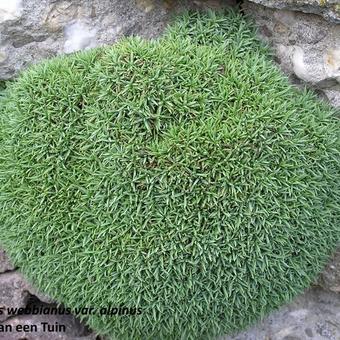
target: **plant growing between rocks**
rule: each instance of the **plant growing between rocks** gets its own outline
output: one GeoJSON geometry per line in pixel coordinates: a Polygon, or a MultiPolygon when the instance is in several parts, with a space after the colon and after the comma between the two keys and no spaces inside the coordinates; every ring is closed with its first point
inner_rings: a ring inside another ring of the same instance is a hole
{"type": "Polygon", "coordinates": [[[339,207],[336,199],[339,195],[339,147],[337,139],[338,123],[331,108],[308,91],[301,92],[292,87],[268,56],[269,52],[257,39],[250,23],[237,12],[188,14],[176,21],[161,39],[147,42],[137,38],[121,40],[116,45],[49,60],[26,71],[8,90],[2,114],[1,147],[1,240],[14,262],[37,287],[68,307],[76,308],[81,306],[142,308],[141,316],[101,316],[97,313],[87,316],[86,321],[94,329],[115,339],[204,339],[240,330],[294,297],[309,285],[324,265],[339,240],[339,207]]]}

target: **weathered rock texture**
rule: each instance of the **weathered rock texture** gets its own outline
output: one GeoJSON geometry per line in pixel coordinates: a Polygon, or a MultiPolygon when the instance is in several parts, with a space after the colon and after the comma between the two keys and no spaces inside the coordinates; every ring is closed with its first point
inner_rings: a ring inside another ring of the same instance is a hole
{"type": "Polygon", "coordinates": [[[2,324],[5,325],[10,325],[14,331],[0,333],[0,339],[7,340],[51,340],[99,340],[100,338],[90,331],[82,324],[78,320],[71,316],[55,315],[21,315],[9,319],[2,324]],[[36,326],[38,330],[32,328],[32,331],[22,331],[18,332],[16,327],[18,324],[22,327],[27,326],[27,330],[36,326]],[[60,331],[59,325],[65,326],[66,331],[60,331]],[[48,323],[51,331],[50,332],[46,331],[48,323]]]}
{"type": "Polygon", "coordinates": [[[25,307],[29,296],[27,289],[27,284],[20,274],[17,272],[8,272],[0,275],[0,308],[3,308],[3,312],[0,316],[0,321],[6,320],[8,316],[7,313],[7,308],[18,308],[25,307]]]}
{"type": "Polygon", "coordinates": [[[11,263],[6,254],[3,250],[0,249],[0,274],[8,271],[12,271],[14,268],[14,267],[11,263]]]}
{"type": "Polygon", "coordinates": [[[235,0],[208,0],[204,1],[182,0],[96,0],[90,1],[72,0],[0,0],[0,79],[8,79],[12,78],[28,65],[61,53],[68,53],[79,50],[86,49],[100,45],[111,44],[123,36],[138,35],[147,38],[159,36],[173,14],[186,8],[200,8],[204,7],[221,8],[235,3],[235,0]]]}
{"type": "Polygon", "coordinates": [[[323,288],[340,294],[340,248],[339,248],[332,257],[322,273],[318,281],[318,284],[322,286],[323,288]]]}
{"type": "Polygon", "coordinates": [[[265,6],[280,9],[285,9],[299,11],[307,13],[311,13],[321,15],[328,20],[333,22],[340,23],[340,0],[249,0],[255,3],[265,6]]]}
{"type": "MultiPolygon", "coordinates": [[[[13,78],[23,69],[31,64],[56,55],[113,43],[123,36],[138,35],[147,38],[159,36],[171,17],[185,8],[199,8],[210,7],[219,9],[224,6],[235,5],[236,0],[96,0],[92,1],[72,0],[0,0],[0,80],[13,78]]],[[[333,23],[340,21],[340,0],[250,0],[243,5],[245,11],[253,17],[260,28],[260,32],[265,39],[272,44],[283,70],[325,94],[334,106],[340,106],[340,26],[333,23]],[[332,20],[328,21],[324,20],[321,15],[306,14],[294,10],[321,14],[332,20]],[[284,10],[269,8],[254,3],[256,2],[267,6],[292,10],[284,10]]]]}
{"type": "Polygon", "coordinates": [[[291,303],[283,307],[278,311],[273,313],[255,326],[235,336],[223,338],[219,340],[314,340],[340,340],[340,295],[325,291],[319,288],[313,288],[297,298],[291,303]]]}
{"type": "Polygon", "coordinates": [[[98,338],[73,316],[65,315],[7,315],[8,308],[23,308],[32,306],[43,307],[55,307],[51,299],[36,291],[11,264],[4,251],[0,249],[0,309],[3,311],[0,314],[0,327],[7,325],[11,325],[14,331],[17,325],[37,325],[38,332],[2,332],[0,328],[0,340],[16,340],[20,339],[31,340],[44,340],[48,338],[50,340],[97,340],[98,338]],[[53,332],[51,333],[44,331],[42,323],[47,323],[51,325],[65,325],[67,331],[63,332],[53,332]]]}
{"type": "Polygon", "coordinates": [[[277,61],[280,65],[284,72],[292,76],[292,80],[297,81],[297,83],[305,83],[326,96],[334,106],[340,106],[340,25],[331,23],[325,20],[320,16],[293,11],[273,9],[251,3],[247,1],[243,6],[244,11],[252,17],[258,27],[261,37],[273,47],[277,61]]]}

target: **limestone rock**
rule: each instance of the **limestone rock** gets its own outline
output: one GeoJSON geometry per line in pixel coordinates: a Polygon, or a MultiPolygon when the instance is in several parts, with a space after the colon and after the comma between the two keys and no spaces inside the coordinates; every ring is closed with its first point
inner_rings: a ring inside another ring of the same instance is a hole
{"type": "Polygon", "coordinates": [[[0,321],[6,320],[7,316],[7,308],[17,308],[26,307],[27,299],[29,298],[29,294],[27,290],[27,285],[21,274],[17,272],[9,272],[0,275],[0,306],[3,310],[3,312],[0,316],[0,321]]]}
{"type": "Polygon", "coordinates": [[[249,0],[255,3],[272,8],[293,10],[307,13],[311,13],[320,15],[332,22],[340,23],[340,4],[339,0],[249,0]]]}
{"type": "MultiPolygon", "coordinates": [[[[56,302],[52,298],[42,293],[35,288],[35,287],[25,280],[26,286],[26,290],[29,292],[30,296],[34,296],[35,297],[40,301],[47,304],[50,304],[56,302]]],[[[1,279],[1,275],[0,277],[1,279]]]]}
{"type": "Polygon", "coordinates": [[[6,254],[3,250],[0,249],[0,273],[2,273],[13,270],[14,268],[14,267],[10,262],[6,254]]]}
{"type": "Polygon", "coordinates": [[[24,68],[42,59],[49,58],[58,54],[69,53],[102,45],[112,44],[124,36],[137,35],[147,38],[159,36],[169,20],[175,13],[188,8],[200,8],[204,7],[221,8],[225,6],[235,5],[236,0],[101,0],[85,1],[79,0],[0,0],[0,80],[13,78],[24,68]]]}
{"type": "Polygon", "coordinates": [[[0,327],[8,325],[12,328],[12,332],[2,332],[2,327],[0,331],[0,340],[23,339],[31,340],[39,339],[43,340],[47,338],[51,340],[57,339],[62,340],[94,340],[98,338],[90,331],[78,320],[74,317],[69,315],[28,315],[8,314],[8,308],[16,309],[34,306],[51,307],[55,306],[50,298],[40,293],[34,288],[28,282],[19,272],[14,270],[3,250],[0,250],[0,266],[2,271],[0,274],[0,327]],[[60,324],[65,325],[67,331],[63,332],[48,332],[43,329],[43,322],[53,325],[60,324]],[[16,331],[16,325],[37,325],[37,331],[30,332],[16,331]]]}
{"type": "Polygon", "coordinates": [[[340,294],[329,292],[316,287],[303,293],[291,303],[281,308],[276,312],[272,313],[261,322],[245,331],[234,336],[221,338],[220,340],[297,340],[320,339],[336,340],[340,339],[340,294]]]}
{"type": "Polygon", "coordinates": [[[340,247],[333,256],[320,276],[318,283],[324,288],[337,293],[340,293],[340,247]]]}
{"type": "Polygon", "coordinates": [[[286,10],[281,10],[264,7],[250,2],[246,2],[243,7],[245,12],[254,18],[255,22],[259,29],[259,33],[263,39],[269,43],[274,49],[276,59],[283,71],[292,76],[292,80],[297,80],[301,83],[305,83],[320,92],[329,99],[334,106],[340,106],[340,25],[330,23],[319,16],[286,10]]]}
{"type": "Polygon", "coordinates": [[[4,0],[0,0],[0,21],[7,20],[11,20],[16,18],[20,16],[22,9],[22,0],[14,0],[8,1],[4,0]]]}
{"type": "Polygon", "coordinates": [[[66,315],[22,315],[11,318],[1,324],[4,326],[11,326],[11,331],[0,333],[0,339],[13,340],[21,339],[32,340],[94,340],[98,339],[95,335],[76,319],[72,316],[66,315]],[[18,324],[22,328],[17,328],[18,324]],[[27,327],[27,329],[23,328],[27,327]]]}

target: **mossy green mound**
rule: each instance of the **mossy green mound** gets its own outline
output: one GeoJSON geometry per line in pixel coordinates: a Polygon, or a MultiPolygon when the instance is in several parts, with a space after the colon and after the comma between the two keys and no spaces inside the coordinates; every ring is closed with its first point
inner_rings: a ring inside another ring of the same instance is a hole
{"type": "Polygon", "coordinates": [[[258,42],[250,25],[236,12],[223,14],[194,14],[185,16],[175,24],[161,40],[148,42],[137,39],[124,40],[116,45],[47,61],[27,71],[9,88],[2,116],[0,223],[1,240],[17,265],[42,290],[69,307],[118,307],[141,308],[141,315],[109,316],[89,315],[86,322],[96,330],[117,339],[204,339],[241,329],[290,299],[307,287],[321,269],[339,239],[339,146],[337,141],[338,125],[332,109],[317,100],[313,94],[295,90],[270,60],[266,49],[258,42]]]}

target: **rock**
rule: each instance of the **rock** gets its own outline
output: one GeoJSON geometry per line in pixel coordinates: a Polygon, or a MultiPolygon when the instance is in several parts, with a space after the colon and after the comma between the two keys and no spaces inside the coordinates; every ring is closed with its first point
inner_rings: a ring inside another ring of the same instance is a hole
{"type": "Polygon", "coordinates": [[[55,313],[50,313],[53,315],[48,315],[40,314],[36,315],[21,313],[17,311],[12,314],[8,314],[7,308],[17,309],[35,306],[45,308],[57,307],[50,303],[51,300],[38,292],[30,286],[20,273],[16,271],[11,271],[0,274],[0,308],[2,312],[0,315],[0,339],[8,340],[12,340],[24,339],[28,340],[35,339],[40,340],[48,339],[52,340],[56,339],[63,340],[93,340],[97,339],[93,333],[82,323],[74,317],[70,315],[55,315],[55,313]],[[53,332],[46,331],[47,327],[45,324],[45,330],[43,323],[47,323],[50,325],[65,325],[65,332],[55,327],[53,332]],[[15,330],[17,325],[27,325],[28,331],[15,330]],[[6,326],[11,328],[11,331],[3,332],[6,326]]]}
{"type": "MultiPolygon", "coordinates": [[[[0,308],[5,307],[5,308],[9,307],[16,308],[25,307],[29,299],[33,296],[37,298],[41,301],[47,303],[52,303],[53,299],[37,291],[18,271],[5,272],[7,273],[0,274],[0,308]]],[[[0,315],[0,321],[6,319],[8,313],[3,313],[5,314],[0,315]]]]}
{"type": "Polygon", "coordinates": [[[51,304],[55,302],[52,298],[40,292],[33,286],[28,282],[26,281],[25,280],[26,284],[26,288],[30,295],[35,297],[40,301],[47,304],[51,304]]]}
{"type": "Polygon", "coordinates": [[[65,30],[65,34],[66,40],[64,46],[64,53],[70,53],[72,52],[90,48],[96,46],[96,30],[90,28],[92,27],[87,26],[79,21],[67,26],[65,30]]]}
{"type": "Polygon", "coordinates": [[[47,340],[45,339],[54,340],[96,340],[96,336],[77,320],[73,316],[65,315],[22,315],[20,316],[14,317],[0,324],[0,327],[7,327],[7,331],[0,333],[0,339],[13,340],[21,339],[30,340],[47,340]]]}
{"type": "Polygon", "coordinates": [[[8,20],[12,20],[15,19],[20,16],[22,9],[22,0],[10,0],[12,1],[1,0],[0,3],[0,21],[8,20]]]}
{"type": "Polygon", "coordinates": [[[340,293],[340,248],[339,248],[332,257],[330,261],[327,265],[325,269],[320,276],[318,282],[323,288],[327,289],[336,293],[340,293]]]}
{"type": "MultiPolygon", "coordinates": [[[[4,250],[0,249],[0,289],[2,288],[5,289],[6,285],[10,282],[14,283],[13,289],[15,289],[15,286],[19,286],[26,292],[37,297],[41,301],[47,303],[52,303],[53,299],[50,298],[36,290],[18,271],[11,273],[7,275],[1,275],[3,273],[7,274],[7,272],[13,271],[15,268],[11,263],[4,250]]],[[[0,299],[1,302],[1,296],[0,299]]]]}
{"type": "Polygon", "coordinates": [[[0,0],[0,79],[6,80],[15,77],[22,69],[42,59],[49,58],[58,54],[67,53],[102,45],[112,44],[123,36],[137,35],[147,38],[159,36],[172,16],[179,11],[189,8],[220,8],[236,4],[236,0],[129,0],[95,0],[91,1],[73,0],[0,0]]]}
{"type": "Polygon", "coordinates": [[[4,273],[5,272],[14,270],[14,267],[10,262],[6,254],[3,250],[0,249],[0,273],[4,273]]]}
{"type": "Polygon", "coordinates": [[[273,47],[277,61],[284,72],[291,76],[292,80],[298,80],[298,83],[305,83],[311,87],[321,92],[335,106],[340,107],[340,25],[330,23],[319,16],[292,11],[267,8],[250,2],[245,2],[243,8],[245,12],[254,18],[256,24],[259,28],[259,33],[263,39],[273,47]]]}
{"type": "Polygon", "coordinates": [[[220,340],[277,340],[297,340],[320,339],[336,340],[340,339],[340,295],[315,287],[302,294],[291,303],[281,308],[267,317],[261,322],[245,331],[236,335],[221,338],[220,340]]]}
{"type": "Polygon", "coordinates": [[[3,312],[0,316],[0,321],[6,320],[7,316],[7,308],[18,308],[25,307],[28,299],[29,298],[29,294],[27,290],[27,285],[21,274],[17,272],[8,272],[0,275],[0,306],[3,310],[3,312]]]}
{"type": "Polygon", "coordinates": [[[304,12],[309,13],[317,14],[322,16],[328,20],[336,23],[340,23],[340,4],[339,0],[249,0],[255,3],[265,6],[273,8],[281,9],[285,9],[304,12]]]}

